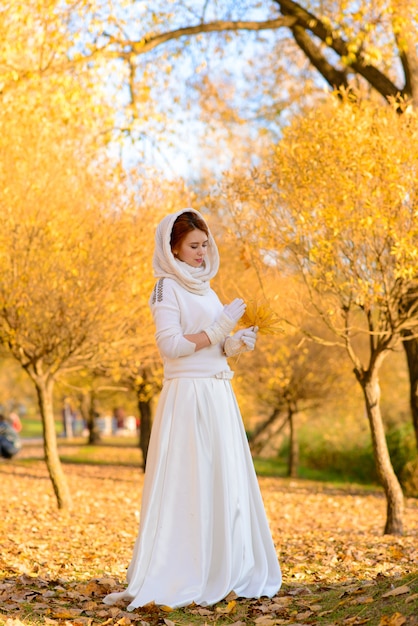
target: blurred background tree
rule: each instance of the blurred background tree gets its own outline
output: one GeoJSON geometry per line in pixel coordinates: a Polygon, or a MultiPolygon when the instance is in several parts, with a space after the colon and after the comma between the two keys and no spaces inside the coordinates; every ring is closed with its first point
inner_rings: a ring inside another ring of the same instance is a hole
{"type": "MultiPolygon", "coordinates": [[[[276,148],[274,156],[265,169],[244,180],[239,175],[229,181],[230,205],[235,214],[235,224],[246,244],[252,243],[258,256],[261,269],[268,252],[278,267],[293,272],[304,281],[308,296],[307,300],[326,330],[335,336],[335,344],[345,348],[363,392],[370,426],[377,471],[387,497],[387,516],[385,533],[402,534],[403,500],[402,491],[390,460],[380,408],[379,372],[383,361],[401,341],[403,330],[411,330],[415,336],[418,320],[416,307],[409,305],[410,294],[415,292],[418,269],[416,251],[418,233],[415,221],[417,178],[415,152],[418,126],[416,115],[399,116],[394,109],[376,107],[366,102],[356,105],[348,101],[343,105],[335,100],[315,110],[294,119],[276,148]],[[358,339],[368,337],[368,347],[358,339]]],[[[300,325],[312,337],[305,320],[300,325]]]]}

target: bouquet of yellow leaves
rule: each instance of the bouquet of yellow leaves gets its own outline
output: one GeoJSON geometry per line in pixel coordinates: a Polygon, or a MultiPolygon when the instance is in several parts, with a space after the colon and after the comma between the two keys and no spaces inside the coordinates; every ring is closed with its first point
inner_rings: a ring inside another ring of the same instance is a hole
{"type": "Polygon", "coordinates": [[[271,308],[267,301],[251,300],[247,302],[246,310],[239,323],[244,327],[257,326],[259,334],[276,334],[285,333],[284,329],[280,325],[280,318],[271,308]]]}

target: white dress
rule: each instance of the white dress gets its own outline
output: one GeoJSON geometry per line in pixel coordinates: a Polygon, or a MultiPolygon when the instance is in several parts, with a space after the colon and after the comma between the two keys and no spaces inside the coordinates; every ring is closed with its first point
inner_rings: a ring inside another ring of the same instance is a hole
{"type": "Polygon", "coordinates": [[[127,575],[128,586],[125,591],[108,595],[104,601],[109,605],[121,599],[130,600],[128,610],[153,602],[175,608],[192,604],[211,605],[223,599],[233,590],[239,597],[254,598],[275,595],[281,586],[281,572],[270,532],[241,417],[231,385],[232,374],[219,344],[194,353],[194,346],[182,336],[198,332],[213,322],[223,307],[213,290],[204,295],[193,294],[171,279],[162,279],[157,284],[151,305],[157,329],[156,338],[163,357],[165,378],[154,421],[149,448],[141,510],[140,529],[127,575]]]}

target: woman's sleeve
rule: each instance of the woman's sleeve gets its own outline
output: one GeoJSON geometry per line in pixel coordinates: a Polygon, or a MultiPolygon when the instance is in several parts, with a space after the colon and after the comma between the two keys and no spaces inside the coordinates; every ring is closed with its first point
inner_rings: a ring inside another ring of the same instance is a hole
{"type": "Polygon", "coordinates": [[[156,285],[151,300],[151,308],[156,328],[156,333],[155,335],[158,348],[163,357],[173,359],[189,355],[195,352],[196,345],[186,339],[180,321],[180,310],[174,290],[170,284],[161,278],[156,285]]]}

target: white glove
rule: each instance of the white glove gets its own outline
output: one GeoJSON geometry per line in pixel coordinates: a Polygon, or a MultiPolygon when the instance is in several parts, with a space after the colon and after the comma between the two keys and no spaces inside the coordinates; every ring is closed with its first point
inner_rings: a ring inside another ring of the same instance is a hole
{"type": "Polygon", "coordinates": [[[224,340],[225,337],[228,336],[244,313],[246,308],[244,301],[239,298],[235,298],[230,304],[225,306],[218,320],[209,327],[204,330],[208,337],[211,344],[216,344],[224,340]]]}
{"type": "Polygon", "coordinates": [[[247,328],[239,331],[232,336],[226,338],[224,345],[224,352],[227,357],[235,356],[242,353],[242,352],[254,350],[257,336],[258,326],[247,328]]]}

